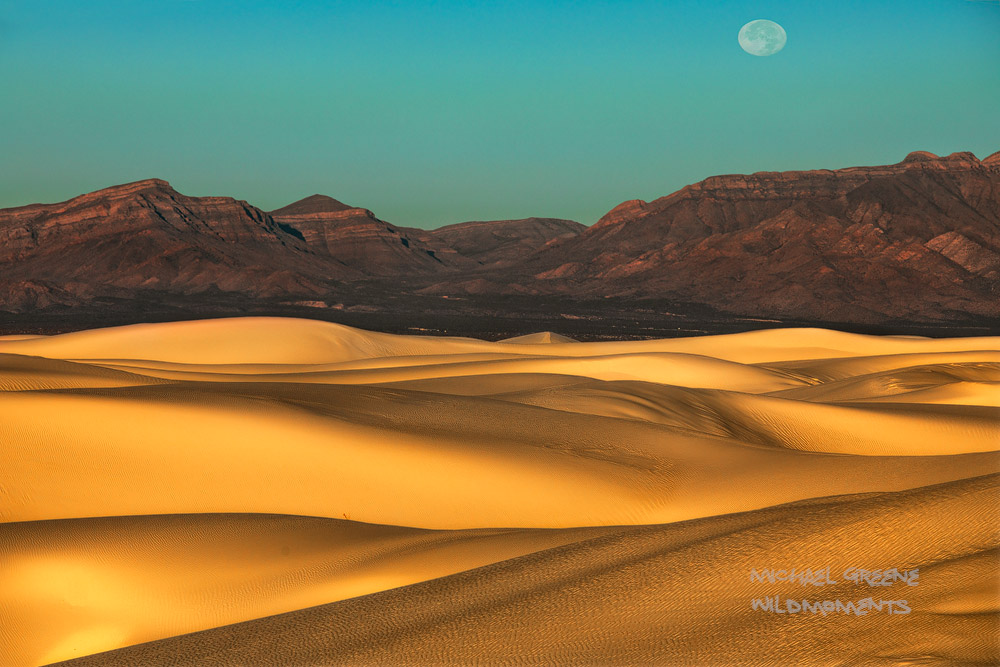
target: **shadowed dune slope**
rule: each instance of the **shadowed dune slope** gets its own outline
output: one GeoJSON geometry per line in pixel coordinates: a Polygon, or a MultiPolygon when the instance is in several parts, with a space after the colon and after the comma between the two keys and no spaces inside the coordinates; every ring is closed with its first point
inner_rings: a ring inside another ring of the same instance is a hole
{"type": "MultiPolygon", "coordinates": [[[[953,383],[937,388],[940,400],[902,410],[898,404],[886,402],[899,396],[885,397],[885,402],[835,403],[804,402],[785,398],[789,392],[778,392],[781,397],[633,382],[581,382],[571,386],[501,394],[504,400],[562,410],[636,419],[755,444],[808,451],[865,455],[901,455],[948,454],[995,451],[998,445],[1000,408],[964,402],[969,396],[955,390],[953,383]]],[[[975,397],[990,395],[993,385],[988,383],[975,397]]]]}
{"type": "Polygon", "coordinates": [[[93,365],[59,360],[0,353],[0,391],[21,391],[51,389],[92,388],[135,386],[154,384],[159,384],[165,381],[145,375],[93,365]]]}
{"type": "Polygon", "coordinates": [[[1000,338],[933,339],[863,336],[813,329],[780,329],[725,336],[618,343],[579,343],[549,333],[501,342],[380,334],[328,323],[274,318],[247,318],[134,326],[0,341],[0,664],[18,667],[81,657],[83,664],[636,664],[987,664],[1000,660],[998,625],[998,476],[1000,472],[1000,338]],[[921,568],[917,587],[750,585],[749,568],[921,568]],[[779,615],[751,609],[751,598],[774,595],[825,600],[907,599],[912,613],[779,615]]]}
{"type": "MultiPolygon", "coordinates": [[[[275,513],[338,517],[345,513],[364,522],[430,528],[533,527],[658,523],[758,508],[819,495],[901,489],[962,478],[969,469],[1000,470],[1000,459],[983,450],[996,426],[980,415],[956,416],[933,432],[924,427],[921,440],[908,444],[891,432],[867,434],[863,429],[905,424],[912,434],[922,434],[920,418],[806,403],[805,409],[834,411],[812,442],[790,428],[805,429],[810,419],[788,413],[785,424],[769,424],[723,404],[700,428],[697,416],[681,427],[557,410],[482,397],[461,397],[374,387],[275,383],[190,383],[107,389],[13,392],[0,397],[0,439],[8,443],[6,464],[0,471],[0,486],[17,491],[0,510],[0,520],[19,521],[114,515],[220,512],[275,513]],[[870,446],[863,456],[843,456],[849,436],[837,419],[852,411],[865,418],[856,442],[870,446]],[[945,450],[938,437],[948,424],[960,426],[950,457],[913,456],[945,450]],[[719,436],[727,424],[747,438],[719,436]]],[[[789,400],[749,397],[784,406],[789,400]]]]}

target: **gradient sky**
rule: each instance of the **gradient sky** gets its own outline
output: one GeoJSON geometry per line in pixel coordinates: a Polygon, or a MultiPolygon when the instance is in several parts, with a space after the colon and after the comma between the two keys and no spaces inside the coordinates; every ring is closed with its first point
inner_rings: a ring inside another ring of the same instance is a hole
{"type": "Polygon", "coordinates": [[[578,0],[510,1],[124,0],[0,0],[0,207],[61,200],[114,184],[160,176],[188,195],[232,195],[268,210],[317,192],[368,208],[395,224],[430,227],[466,220],[543,216],[573,218],[589,225],[624,199],[653,199],[714,174],[894,163],[914,149],[946,154],[967,149],[982,157],[1000,149],[1000,3],[992,0],[844,0],[682,1],[578,0]],[[736,35],[744,22],[765,17],[785,26],[789,44],[774,57],[754,57],[740,50],[736,35]]]}

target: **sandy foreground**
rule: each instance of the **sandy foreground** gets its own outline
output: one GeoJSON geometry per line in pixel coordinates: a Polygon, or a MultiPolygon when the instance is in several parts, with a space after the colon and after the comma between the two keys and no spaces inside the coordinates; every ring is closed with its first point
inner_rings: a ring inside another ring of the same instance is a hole
{"type": "Polygon", "coordinates": [[[1000,338],[933,339],[865,336],[818,329],[778,329],[729,335],[633,342],[579,343],[546,333],[501,342],[380,334],[313,320],[238,318],[113,328],[52,336],[0,337],[0,665],[161,665],[480,664],[909,665],[997,664],[1000,650],[1000,338]],[[771,582],[761,571],[786,571],[771,582]]]}

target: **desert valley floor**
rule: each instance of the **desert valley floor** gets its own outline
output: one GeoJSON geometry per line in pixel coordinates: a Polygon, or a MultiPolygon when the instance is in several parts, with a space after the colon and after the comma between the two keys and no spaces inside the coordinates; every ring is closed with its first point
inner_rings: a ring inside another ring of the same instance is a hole
{"type": "Polygon", "coordinates": [[[568,664],[822,665],[995,664],[1000,660],[1000,511],[1000,339],[870,336],[807,328],[659,340],[580,343],[549,333],[501,341],[383,334],[303,319],[236,318],[117,327],[55,336],[0,336],[0,664],[15,667],[69,661],[73,665],[568,664]],[[865,601],[906,601],[887,609],[769,611],[753,601],[865,601]],[[851,569],[919,571],[919,579],[880,586],[845,576],[851,569]],[[825,570],[830,583],[753,579],[752,570],[825,570]]]}

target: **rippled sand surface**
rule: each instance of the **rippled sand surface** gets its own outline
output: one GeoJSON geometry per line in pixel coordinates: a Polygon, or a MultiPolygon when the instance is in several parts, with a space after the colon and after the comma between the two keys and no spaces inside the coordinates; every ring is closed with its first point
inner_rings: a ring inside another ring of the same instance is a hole
{"type": "Polygon", "coordinates": [[[993,664],[1000,659],[1000,338],[873,337],[816,329],[779,329],[732,335],[634,342],[578,343],[545,333],[501,342],[379,334],[311,320],[240,318],[124,327],[44,337],[0,338],[0,665],[36,665],[68,660],[87,665],[554,664],[993,664]],[[760,578],[767,569],[826,572],[824,585],[760,578]],[[847,577],[858,569],[920,573],[879,587],[847,577]]]}

